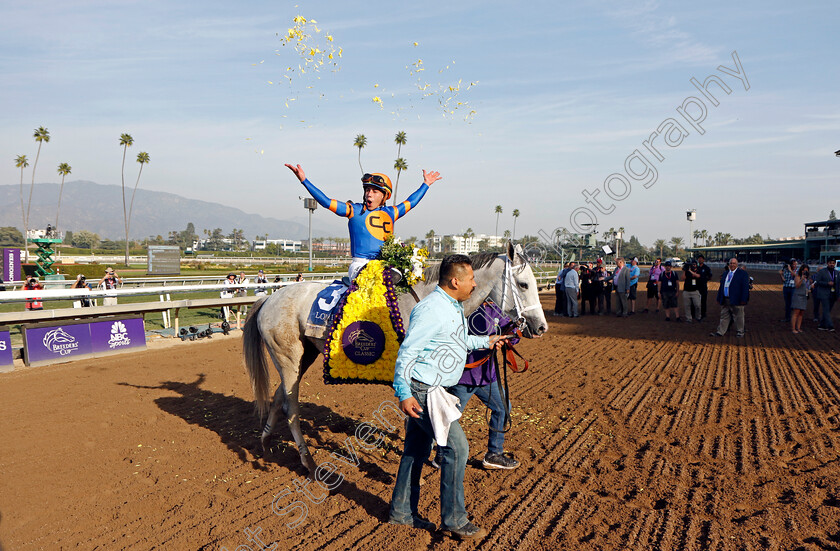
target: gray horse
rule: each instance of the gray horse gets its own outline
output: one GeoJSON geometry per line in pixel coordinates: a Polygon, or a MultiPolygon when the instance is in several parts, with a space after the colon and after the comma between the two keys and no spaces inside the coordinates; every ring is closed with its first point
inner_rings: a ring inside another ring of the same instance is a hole
{"type": "MultiPolygon", "coordinates": [[[[304,373],[324,350],[325,340],[307,337],[304,333],[310,308],[319,292],[325,288],[324,284],[303,282],[285,287],[267,297],[259,299],[250,310],[243,331],[244,358],[254,393],[257,409],[262,419],[268,411],[268,418],[261,435],[262,450],[267,451],[267,441],[275,426],[281,408],[286,416],[303,464],[313,477],[317,466],[311,456],[301,432],[299,414],[299,386],[304,373]],[[263,346],[267,349],[269,355],[281,377],[281,383],[270,399],[268,364],[263,346]]],[[[506,254],[481,253],[471,257],[477,286],[469,300],[464,303],[465,314],[469,315],[487,298],[499,304],[508,316],[519,322],[523,335],[529,338],[541,335],[547,331],[547,323],[539,299],[536,279],[519,245],[515,247],[509,243],[506,254]]],[[[425,269],[425,280],[412,288],[420,299],[433,292],[439,277],[439,264],[425,269]]],[[[403,294],[398,300],[401,315],[407,326],[410,313],[417,301],[411,294],[403,294]]]]}

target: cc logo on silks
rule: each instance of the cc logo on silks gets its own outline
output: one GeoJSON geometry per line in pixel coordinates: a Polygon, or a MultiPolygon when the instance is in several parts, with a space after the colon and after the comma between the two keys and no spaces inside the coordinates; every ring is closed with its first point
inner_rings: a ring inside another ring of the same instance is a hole
{"type": "Polygon", "coordinates": [[[393,228],[393,221],[388,213],[383,210],[378,210],[370,213],[365,220],[365,224],[371,236],[380,241],[384,241],[388,236],[392,234],[393,228]]]}

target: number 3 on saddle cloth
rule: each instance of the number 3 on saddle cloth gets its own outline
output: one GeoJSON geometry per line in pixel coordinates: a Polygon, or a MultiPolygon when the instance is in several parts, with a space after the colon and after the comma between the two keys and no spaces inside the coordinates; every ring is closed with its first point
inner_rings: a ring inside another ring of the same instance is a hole
{"type": "Polygon", "coordinates": [[[326,342],[324,350],[324,380],[326,384],[359,383],[375,383],[391,385],[393,381],[395,363],[399,347],[405,336],[405,331],[397,303],[397,297],[392,281],[391,271],[381,260],[371,260],[359,273],[346,294],[338,295],[328,294],[330,287],[322,293],[327,302],[338,297],[338,304],[333,310],[328,328],[325,334],[326,342]]]}

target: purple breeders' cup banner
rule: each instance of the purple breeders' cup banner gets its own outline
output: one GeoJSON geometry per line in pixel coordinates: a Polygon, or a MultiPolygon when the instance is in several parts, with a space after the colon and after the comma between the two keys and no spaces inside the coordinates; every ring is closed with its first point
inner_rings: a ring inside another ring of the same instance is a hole
{"type": "Polygon", "coordinates": [[[93,353],[111,353],[119,350],[128,349],[145,348],[146,344],[144,326],[142,318],[134,318],[118,320],[89,323],[92,347],[93,353]]]}
{"type": "Polygon", "coordinates": [[[368,365],[374,362],[380,358],[384,350],[385,344],[385,336],[382,330],[376,323],[368,321],[356,321],[347,326],[342,335],[342,347],[347,357],[354,362],[361,365],[368,365]]]}
{"type": "Polygon", "coordinates": [[[89,324],[70,325],[26,329],[26,338],[27,356],[29,364],[44,362],[51,362],[68,359],[77,356],[92,353],[89,324]]]}
{"type": "Polygon", "coordinates": [[[2,271],[3,277],[3,282],[19,281],[22,279],[21,268],[21,249],[3,248],[3,267],[2,271]]]}
{"type": "Polygon", "coordinates": [[[13,356],[9,330],[0,331],[0,367],[5,366],[13,366],[13,356]]]}

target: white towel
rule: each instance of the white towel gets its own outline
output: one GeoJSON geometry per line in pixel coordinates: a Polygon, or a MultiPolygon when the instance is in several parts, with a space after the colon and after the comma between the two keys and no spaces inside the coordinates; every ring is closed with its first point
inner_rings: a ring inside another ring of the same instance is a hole
{"type": "Polygon", "coordinates": [[[440,386],[428,388],[426,405],[428,409],[428,414],[431,421],[436,442],[441,446],[446,446],[447,442],[450,424],[454,421],[458,420],[462,415],[458,408],[459,403],[459,399],[455,396],[447,392],[440,386]]]}

